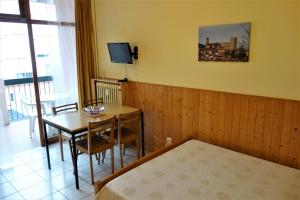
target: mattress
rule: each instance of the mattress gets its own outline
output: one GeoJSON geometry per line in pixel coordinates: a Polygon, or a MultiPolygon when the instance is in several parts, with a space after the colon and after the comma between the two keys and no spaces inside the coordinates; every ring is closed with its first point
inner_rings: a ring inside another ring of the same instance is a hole
{"type": "Polygon", "coordinates": [[[106,184],[96,195],[97,200],[150,200],[170,199],[191,200],[196,199],[213,200],[218,199],[222,200],[233,199],[241,200],[247,199],[251,200],[266,199],[274,200],[281,199],[287,200],[292,199],[300,199],[300,170],[291,168],[236,152],[212,145],[196,140],[189,140],[183,144],[129,171],[106,184]]]}

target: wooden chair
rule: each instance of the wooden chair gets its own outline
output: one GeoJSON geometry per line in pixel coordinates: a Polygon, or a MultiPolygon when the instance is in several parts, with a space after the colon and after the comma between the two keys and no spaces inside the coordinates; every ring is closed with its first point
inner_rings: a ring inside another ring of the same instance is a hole
{"type": "MultiPolygon", "coordinates": [[[[98,106],[104,104],[103,97],[100,97],[98,98],[84,101],[83,106],[85,107],[94,106],[98,106]]],[[[98,160],[98,165],[100,164],[101,154],[100,152],[98,157],[97,154],[95,155],[97,160],[98,160]]],[[[106,151],[102,152],[102,164],[104,163],[105,155],[106,151]]]]}
{"type": "Polygon", "coordinates": [[[75,103],[67,104],[54,107],[52,107],[52,111],[54,115],[55,115],[61,112],[66,111],[77,111],[78,109],[78,105],[76,101],[75,103]]]}
{"type": "Polygon", "coordinates": [[[125,114],[120,114],[118,118],[118,128],[117,135],[120,152],[121,169],[122,167],[123,169],[123,159],[122,148],[125,148],[125,145],[131,143],[135,141],[136,145],[137,153],[137,159],[141,158],[140,157],[140,143],[141,123],[141,111],[140,109],[137,111],[125,114]]]}
{"type": "Polygon", "coordinates": [[[112,116],[114,117],[102,121],[90,122],[89,123],[88,130],[87,139],[78,141],[76,143],[76,148],[82,152],[87,154],[89,155],[90,163],[91,182],[94,184],[94,177],[93,168],[92,155],[95,154],[106,151],[108,149],[110,149],[111,159],[111,170],[113,174],[114,172],[114,129],[116,121],[116,116],[112,116]],[[106,131],[106,130],[110,130],[109,137],[110,138],[104,137],[104,135],[102,135],[98,134],[106,131]]]}
{"type": "Polygon", "coordinates": [[[84,107],[92,106],[101,105],[104,103],[103,98],[104,97],[100,97],[100,98],[88,100],[84,101],[84,107]]]}
{"type": "MultiPolygon", "coordinates": [[[[71,135],[67,133],[63,132],[60,130],[58,130],[58,136],[60,148],[61,156],[61,160],[64,161],[63,143],[63,140],[67,140],[69,143],[70,150],[72,159],[73,166],[74,164],[74,157],[72,149],[71,135]]],[[[52,111],[54,115],[57,115],[58,113],[72,111],[77,111],[78,109],[78,104],[76,103],[71,103],[73,104],[69,104],[53,107],[52,106],[52,111]]],[[[83,133],[76,135],[76,138],[80,138],[86,136],[86,133],[83,133]]]]}

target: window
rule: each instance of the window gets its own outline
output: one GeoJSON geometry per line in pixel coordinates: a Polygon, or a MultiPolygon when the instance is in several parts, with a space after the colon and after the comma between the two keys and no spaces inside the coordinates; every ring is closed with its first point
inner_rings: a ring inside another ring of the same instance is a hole
{"type": "Polygon", "coordinates": [[[28,33],[26,24],[20,23],[14,23],[0,22],[0,73],[3,79],[14,79],[19,78],[17,74],[20,73],[32,73],[32,65],[31,61],[29,44],[28,33]]]}
{"type": "Polygon", "coordinates": [[[38,25],[34,24],[33,27],[33,33],[35,49],[36,57],[37,68],[39,76],[53,76],[54,71],[58,71],[56,69],[59,64],[61,59],[60,56],[59,37],[58,33],[59,29],[56,25],[38,25]],[[47,46],[47,48],[44,47],[47,46]]]}
{"type": "MultiPolygon", "coordinates": [[[[53,21],[57,21],[56,6],[55,2],[52,0],[30,0],[30,5],[31,17],[32,19],[41,20],[53,21]]],[[[59,0],[61,1],[63,0],[59,0]]]]}
{"type": "Polygon", "coordinates": [[[0,0],[0,13],[9,14],[21,15],[20,14],[19,4],[18,0],[0,0]]]}

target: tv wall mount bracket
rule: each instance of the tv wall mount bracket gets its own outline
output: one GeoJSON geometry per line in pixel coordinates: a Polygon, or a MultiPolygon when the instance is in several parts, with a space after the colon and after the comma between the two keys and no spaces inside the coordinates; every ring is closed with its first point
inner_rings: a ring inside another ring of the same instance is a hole
{"type": "Polygon", "coordinates": [[[133,56],[134,59],[138,59],[138,48],[136,45],[133,49],[133,53],[132,51],[131,56],[133,56]]]}

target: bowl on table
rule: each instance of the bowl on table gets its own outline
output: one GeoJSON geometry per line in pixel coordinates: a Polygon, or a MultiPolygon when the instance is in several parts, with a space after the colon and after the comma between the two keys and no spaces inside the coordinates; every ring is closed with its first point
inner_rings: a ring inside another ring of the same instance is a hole
{"type": "Polygon", "coordinates": [[[93,117],[97,117],[103,115],[104,115],[104,106],[102,105],[97,106],[99,105],[95,106],[89,106],[84,108],[83,110],[89,114],[87,115],[93,117]]]}

